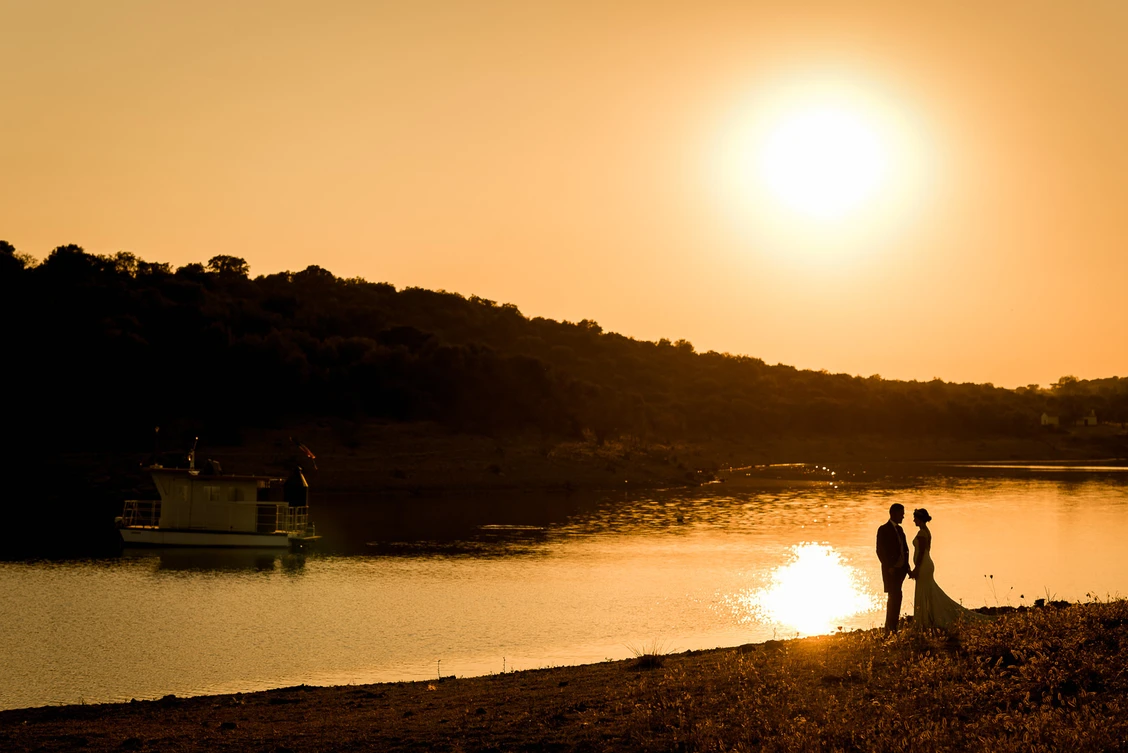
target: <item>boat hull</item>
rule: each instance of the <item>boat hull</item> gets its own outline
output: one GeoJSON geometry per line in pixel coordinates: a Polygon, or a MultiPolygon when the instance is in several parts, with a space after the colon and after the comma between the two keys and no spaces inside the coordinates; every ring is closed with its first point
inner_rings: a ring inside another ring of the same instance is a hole
{"type": "Polygon", "coordinates": [[[175,547],[242,547],[265,548],[288,548],[292,546],[291,536],[285,532],[271,533],[263,533],[220,531],[164,529],[149,527],[124,527],[119,529],[124,546],[175,547]]]}

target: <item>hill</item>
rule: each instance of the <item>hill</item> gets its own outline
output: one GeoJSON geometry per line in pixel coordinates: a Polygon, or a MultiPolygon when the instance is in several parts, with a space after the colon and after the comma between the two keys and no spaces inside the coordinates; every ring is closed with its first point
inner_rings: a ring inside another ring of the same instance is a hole
{"type": "Polygon", "coordinates": [[[5,319],[4,350],[13,356],[9,390],[23,405],[51,406],[49,428],[38,417],[20,427],[24,436],[85,448],[95,441],[125,448],[148,442],[155,424],[226,442],[248,427],[283,426],[312,417],[342,421],[434,421],[459,432],[490,434],[533,431],[548,435],[578,437],[589,431],[599,440],[627,434],[664,440],[851,435],[977,437],[1037,435],[1042,412],[1058,415],[1065,426],[1092,410],[1106,423],[1128,421],[1128,379],[1081,381],[1067,376],[1049,388],[1002,389],[989,384],[900,381],[800,370],[751,357],[712,352],[698,353],[688,341],[641,341],[606,331],[589,319],[576,323],[525,317],[515,306],[452,293],[340,278],[319,267],[251,278],[245,261],[224,255],[173,270],[123,253],[108,257],[87,254],[78,246],[60,246],[41,264],[31,266],[8,244],[0,242],[0,291],[5,319]]]}
{"type": "Polygon", "coordinates": [[[526,457],[526,469],[555,457],[567,470],[559,474],[529,471],[527,483],[592,485],[634,466],[640,483],[691,482],[696,471],[733,463],[904,457],[1103,457],[1128,455],[1122,424],[1128,420],[1128,379],[1079,380],[1066,376],[1053,385],[1010,390],[987,384],[902,381],[802,370],[748,356],[696,351],[689,341],[642,341],[604,330],[595,321],[561,322],[523,315],[515,306],[454,293],[340,278],[319,267],[254,277],[243,259],[224,255],[176,269],[124,253],[99,257],[73,245],[59,246],[40,264],[0,240],[0,310],[5,320],[0,343],[8,357],[5,430],[8,461],[20,470],[13,490],[57,511],[75,508],[75,496],[117,501],[138,478],[129,472],[154,449],[154,427],[159,426],[162,449],[187,448],[194,437],[259,466],[286,454],[279,442],[293,435],[351,463],[354,471],[344,486],[407,485],[438,473],[435,467],[388,459],[408,435],[420,448],[417,459],[435,455],[424,448],[460,448],[474,473],[491,483],[510,484],[521,475],[503,455],[526,457]],[[1093,411],[1105,425],[1077,430],[1073,423],[1093,411]],[[1062,430],[1040,426],[1042,413],[1060,416],[1062,430]]]}

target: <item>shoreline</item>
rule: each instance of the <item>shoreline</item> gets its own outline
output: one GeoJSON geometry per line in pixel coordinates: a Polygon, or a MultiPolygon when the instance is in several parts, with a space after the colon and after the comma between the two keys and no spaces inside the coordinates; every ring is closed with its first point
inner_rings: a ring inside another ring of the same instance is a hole
{"type": "Polygon", "coordinates": [[[299,686],[258,692],[87,706],[51,706],[0,712],[0,747],[12,750],[265,750],[278,751],[351,750],[697,750],[739,747],[779,749],[939,749],[1028,750],[1032,748],[1100,749],[1119,746],[1128,734],[1128,678],[1119,670],[1128,658],[1128,602],[1118,601],[1012,609],[983,624],[967,625],[950,634],[907,629],[887,640],[875,629],[577,666],[527,670],[478,677],[334,687],[299,686]]]}
{"type": "MultiPolygon", "coordinates": [[[[490,671],[481,674],[445,675],[419,679],[396,679],[321,685],[304,683],[291,686],[268,686],[253,690],[236,690],[228,692],[206,692],[181,695],[171,693],[160,696],[115,700],[71,703],[61,702],[32,706],[0,709],[0,714],[20,712],[34,712],[52,709],[84,709],[164,702],[224,697],[244,697],[302,687],[307,691],[362,687],[411,685],[460,680],[470,680],[552,670],[573,670],[606,664],[621,664],[635,662],[643,655],[664,657],[689,656],[736,650],[746,653],[758,647],[824,638],[834,633],[787,638],[772,638],[735,645],[670,651],[636,650],[628,644],[624,644],[637,657],[530,667],[499,672],[490,671]]],[[[1021,613],[1044,606],[1039,598],[1039,605],[979,607],[971,611],[991,616],[1021,613]]],[[[913,619],[912,615],[902,615],[902,630],[911,628],[913,619]]],[[[876,628],[856,628],[847,632],[865,633],[883,630],[876,628]]],[[[1054,601],[1050,606],[1057,608],[1072,606],[1068,601],[1054,601]]]]}
{"type": "MultiPolygon", "coordinates": [[[[248,430],[239,446],[201,447],[200,458],[216,457],[227,471],[266,472],[292,456],[289,438],[292,434],[317,452],[317,469],[305,468],[313,493],[370,495],[380,497],[516,492],[565,493],[637,488],[694,487],[723,478],[733,479],[735,470],[770,466],[836,464],[883,464],[1065,463],[1128,458],[1128,433],[1110,426],[1095,427],[1089,431],[1046,433],[1024,438],[988,437],[975,438],[858,436],[842,437],[776,436],[756,440],[660,441],[627,436],[598,442],[591,438],[574,440],[528,435],[489,436],[453,433],[437,425],[425,423],[368,423],[351,427],[348,433],[324,423],[282,430],[248,430]]],[[[766,482],[780,469],[756,474],[766,482]]]]}

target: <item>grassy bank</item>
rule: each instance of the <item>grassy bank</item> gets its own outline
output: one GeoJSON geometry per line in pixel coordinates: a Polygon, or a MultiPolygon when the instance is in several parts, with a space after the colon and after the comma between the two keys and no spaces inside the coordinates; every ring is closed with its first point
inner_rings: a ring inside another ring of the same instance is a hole
{"type": "Polygon", "coordinates": [[[0,712],[0,748],[7,750],[316,751],[339,750],[593,750],[680,751],[747,750],[1116,750],[1128,739],[1128,601],[1019,610],[947,635],[905,631],[889,641],[869,631],[568,668],[546,669],[475,678],[330,688],[297,687],[261,693],[99,706],[50,708],[0,712]]]}

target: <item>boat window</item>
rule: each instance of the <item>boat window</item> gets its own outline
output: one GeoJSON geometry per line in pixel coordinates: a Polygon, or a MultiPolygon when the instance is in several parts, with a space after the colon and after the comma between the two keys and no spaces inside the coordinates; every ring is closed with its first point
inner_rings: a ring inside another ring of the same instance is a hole
{"type": "Polygon", "coordinates": [[[221,501],[220,487],[207,485],[204,486],[205,498],[208,501],[221,501]]]}
{"type": "Polygon", "coordinates": [[[239,487],[231,487],[229,490],[229,501],[244,501],[244,496],[243,489],[239,487]]]}

